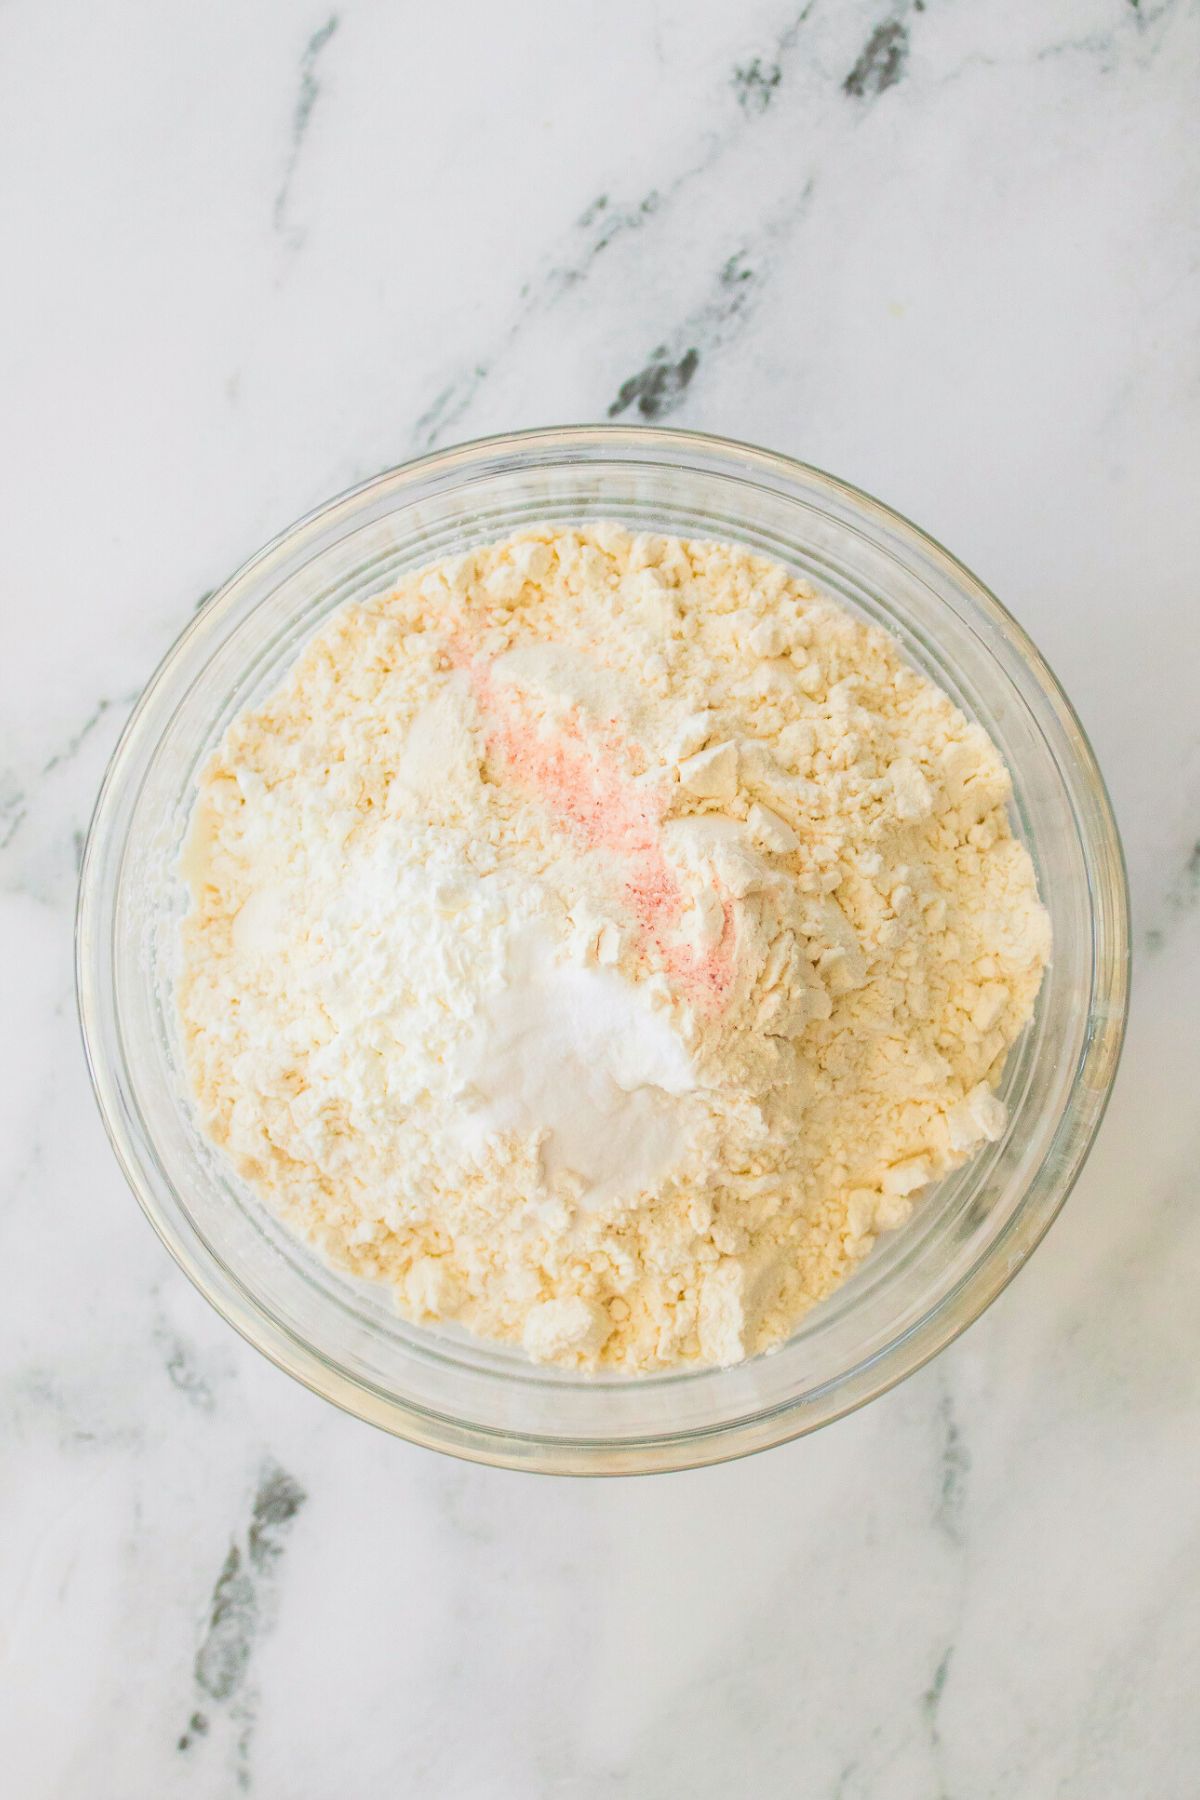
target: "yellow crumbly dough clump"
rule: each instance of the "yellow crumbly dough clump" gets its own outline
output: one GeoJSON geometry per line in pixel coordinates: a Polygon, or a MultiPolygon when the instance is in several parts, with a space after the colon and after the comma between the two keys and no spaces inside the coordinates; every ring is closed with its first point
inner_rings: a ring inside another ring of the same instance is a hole
{"type": "Polygon", "coordinates": [[[409,1318],[456,1323],[567,1366],[652,1370],[694,1360],[729,1362],[780,1343],[935,1180],[1005,1129],[994,1088],[1009,1047],[1030,1016],[1050,945],[1029,856],[1009,830],[1009,779],[989,738],[903,659],[895,643],[748,549],[599,527],[535,530],[406,576],[397,589],[332,616],[272,698],[234,723],[203,774],[185,866],[193,890],[179,998],[193,1092],[205,1128],[266,1200],[340,1266],[390,1284],[409,1318]]]}

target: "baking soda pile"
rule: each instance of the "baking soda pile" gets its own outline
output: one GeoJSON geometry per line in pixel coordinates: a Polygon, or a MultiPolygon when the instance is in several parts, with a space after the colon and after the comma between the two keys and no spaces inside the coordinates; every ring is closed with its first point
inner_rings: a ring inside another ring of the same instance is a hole
{"type": "Polygon", "coordinates": [[[538,530],[408,576],[398,589],[334,615],[272,699],[234,724],[203,776],[184,868],[192,887],[179,998],[190,1076],[203,1126],[271,1205],[340,1266],[390,1284],[409,1318],[456,1323],[563,1365],[645,1371],[694,1360],[727,1363],[780,1343],[886,1231],[905,1223],[921,1190],[1005,1129],[994,1087],[1009,1047],[1031,1014],[1050,944],[1029,859],[1008,828],[1009,779],[991,743],[942,693],[906,666],[893,643],[748,550],[598,528],[538,530]]]}

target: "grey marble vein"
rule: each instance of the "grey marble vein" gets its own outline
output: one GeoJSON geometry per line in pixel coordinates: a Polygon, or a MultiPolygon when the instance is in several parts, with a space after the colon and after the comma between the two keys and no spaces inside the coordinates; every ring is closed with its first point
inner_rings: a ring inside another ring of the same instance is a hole
{"type": "Polygon", "coordinates": [[[681,325],[652,351],[643,366],[623,380],[607,409],[608,418],[618,418],[632,408],[645,420],[661,420],[678,410],[685,402],[703,360],[716,354],[747,325],[757,296],[769,274],[774,254],[805,215],[816,186],[811,178],[804,182],[776,216],[766,222],[753,241],[724,259],[705,297],[681,325]]]}
{"type": "Polygon", "coordinates": [[[0,798],[0,852],[8,848],[28,815],[27,797],[23,788],[19,787],[10,775],[2,779],[3,794],[0,798]]]}
{"type": "Polygon", "coordinates": [[[773,61],[765,63],[757,55],[747,63],[735,66],[731,84],[739,105],[748,114],[765,112],[782,80],[782,69],[779,63],[773,61]]]}
{"type": "Polygon", "coordinates": [[[258,1697],[250,1678],[253,1654],[263,1632],[272,1626],[277,1605],[277,1582],[288,1535],[308,1496],[299,1483],[274,1463],[263,1468],[255,1493],[246,1530],[231,1543],[213,1588],[206,1626],[194,1659],[193,1676],[199,1699],[176,1743],[181,1754],[202,1746],[210,1757],[215,1746],[208,1740],[218,1717],[226,1727],[226,1751],[238,1788],[245,1790],[252,1786],[252,1764],[258,1697]]]}
{"type": "Polygon", "coordinates": [[[942,1379],[938,1415],[942,1436],[940,1456],[940,1481],[935,1514],[936,1527],[956,1546],[964,1543],[964,1510],[966,1495],[966,1479],[970,1469],[970,1458],[959,1422],[952,1392],[947,1381],[942,1379]]]}
{"type": "Polygon", "coordinates": [[[681,404],[699,364],[700,353],[695,345],[689,345],[677,362],[671,362],[666,345],[660,345],[652,352],[646,366],[622,383],[616,397],[607,409],[609,418],[617,418],[633,405],[643,418],[653,420],[666,416],[681,404]]]}
{"type": "Polygon", "coordinates": [[[1190,847],[1181,867],[1168,885],[1159,922],[1146,928],[1143,934],[1143,942],[1146,949],[1155,955],[1162,950],[1171,931],[1200,906],[1200,837],[1190,847]]]}
{"type": "MultiPolygon", "coordinates": [[[[700,148],[669,176],[650,187],[631,205],[616,204],[606,190],[582,208],[561,249],[520,286],[515,315],[499,344],[452,378],[417,418],[413,435],[417,450],[434,449],[468,414],[490,374],[547,311],[586,280],[605,251],[618,240],[668,218],[691,189],[703,181],[764,111],[772,94],[780,88],[816,3],[809,0],[775,37],[770,51],[734,68],[731,83],[739,109],[722,124],[705,130],[700,148]],[[747,92],[764,87],[763,69],[769,71],[768,102],[747,104],[747,92]],[[759,78],[740,77],[739,69],[759,69],[759,78]]],[[[658,382],[661,397],[684,392],[691,375],[655,377],[652,351],[636,399],[658,382]]],[[[662,416],[663,410],[674,410],[668,407],[643,413],[644,417],[662,416]]]]}
{"type": "MultiPolygon", "coordinates": [[[[28,765],[24,775],[10,769],[0,778],[0,851],[9,850],[40,802],[43,785],[49,776],[58,776],[74,762],[97,729],[110,715],[121,716],[129,711],[140,689],[134,688],[127,693],[99,698],[57,751],[53,751],[38,764],[28,765]]],[[[32,882],[24,874],[8,883],[16,891],[46,894],[45,882],[32,882]]],[[[67,834],[67,843],[77,868],[83,847],[77,826],[67,834]]]]}
{"type": "Polygon", "coordinates": [[[875,27],[842,84],[845,94],[856,99],[877,98],[902,78],[909,51],[909,29],[901,18],[885,20],[875,27]]]}
{"type": "Polygon", "coordinates": [[[948,1645],[940,1658],[929,1686],[921,1697],[922,1716],[929,1738],[931,1757],[937,1781],[936,1789],[931,1790],[930,1800],[952,1800],[944,1772],[943,1743],[939,1720],[944,1695],[953,1657],[953,1645],[948,1645]]]}
{"type": "Polygon", "coordinates": [[[294,247],[302,240],[302,234],[290,227],[290,200],[297,169],[316,103],[321,90],[317,71],[322,55],[338,28],[340,15],[332,12],[327,20],[310,36],[301,55],[299,88],[292,116],[290,139],[284,175],[276,195],[273,208],[273,223],[277,232],[286,233],[294,247]]]}
{"type": "Polygon", "coordinates": [[[165,1319],[159,1318],[154,1329],[154,1342],[171,1385],[193,1406],[204,1412],[211,1412],[216,1403],[212,1384],[197,1362],[193,1349],[171,1327],[165,1319]]]}
{"type": "Polygon", "coordinates": [[[777,35],[769,51],[751,56],[746,61],[735,64],[730,80],[732,90],[742,111],[749,116],[766,112],[781,86],[790,55],[796,44],[802,28],[813,12],[816,0],[809,0],[777,35]]]}
{"type": "Polygon", "coordinates": [[[137,696],[138,689],[115,698],[101,697],[80,726],[74,732],[63,747],[51,755],[42,766],[42,775],[49,775],[63,764],[72,760],[109,711],[115,707],[125,710],[131,708],[137,696]]]}

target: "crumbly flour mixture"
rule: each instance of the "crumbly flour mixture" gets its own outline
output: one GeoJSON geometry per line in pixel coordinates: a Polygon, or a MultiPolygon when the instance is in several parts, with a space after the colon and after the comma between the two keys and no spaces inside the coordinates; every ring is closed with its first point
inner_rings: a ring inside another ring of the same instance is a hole
{"type": "Polygon", "coordinates": [[[562,1365],[645,1371],[694,1360],[727,1363],[780,1343],[933,1182],[1006,1127],[993,1084],[1033,1005],[1050,946],[1030,859],[1008,827],[1009,778],[987,736],[902,659],[896,644],[747,549],[597,528],[535,530],[407,577],[398,589],[340,611],[307,647],[279,693],[235,723],[204,773],[184,865],[195,901],[185,922],[180,1002],[191,1082],[204,1126],[266,1200],[340,1266],[389,1284],[407,1317],[456,1323],[562,1365]]]}

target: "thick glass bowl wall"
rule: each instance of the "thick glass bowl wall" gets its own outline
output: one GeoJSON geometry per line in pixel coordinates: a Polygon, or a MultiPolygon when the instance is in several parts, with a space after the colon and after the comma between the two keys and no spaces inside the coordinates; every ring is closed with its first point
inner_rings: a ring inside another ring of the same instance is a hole
{"type": "Polygon", "coordinates": [[[78,986],[95,1089],[118,1157],[152,1223],[189,1276],[236,1328],[289,1372],[357,1415],[422,1443],[484,1460],[543,1470],[614,1472],[675,1468],[739,1455],[814,1428],[885,1389],[944,1345],[988,1304],[1044,1233],[1085,1157],[1115,1074],[1127,1003],[1127,906],[1119,842],[1095,760],[1068,703],[1030,641],[972,575],[906,520],[831,477],[753,448],[666,430],[596,427],[530,433],[463,446],[381,476],[301,522],[237,573],[181,636],[141,698],[109,769],[84,860],[78,930],[78,986]],[[1012,1118],[1005,1138],[929,1192],[911,1226],[882,1242],[862,1269],[777,1352],[728,1370],[703,1369],[642,1378],[581,1376],[533,1367],[518,1353],[401,1321],[385,1292],[329,1269],[270,1215],[199,1133],[181,1076],[173,991],[180,919],[188,901],[177,867],[199,768],[232,718],[279,683],[303,643],[335,607],[389,587],[403,571],[539,521],[602,520],[653,531],[740,541],[777,559],[899,639],[908,657],[988,730],[1014,776],[1014,825],[1030,850],[1054,930],[1054,952],[1033,1023],[1011,1053],[1002,1090],[1012,1118]]]}

